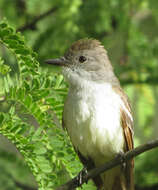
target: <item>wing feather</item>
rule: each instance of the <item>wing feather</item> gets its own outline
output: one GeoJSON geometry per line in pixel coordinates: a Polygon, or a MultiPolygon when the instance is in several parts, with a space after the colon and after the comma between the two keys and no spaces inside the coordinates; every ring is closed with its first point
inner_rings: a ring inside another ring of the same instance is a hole
{"type": "MultiPolygon", "coordinates": [[[[133,121],[130,104],[129,103],[127,95],[125,94],[121,88],[115,87],[114,88],[115,92],[119,94],[121,98],[123,105],[121,106],[120,113],[121,121],[121,125],[123,129],[125,139],[124,152],[126,152],[133,149],[134,147],[133,137],[134,133],[133,126],[133,121]]],[[[126,163],[125,174],[126,182],[129,190],[133,190],[134,188],[134,160],[132,159],[126,163]]]]}
{"type": "Polygon", "coordinates": [[[120,110],[121,116],[121,125],[122,125],[125,137],[126,145],[125,152],[129,150],[133,149],[134,146],[133,139],[134,132],[133,127],[133,120],[132,116],[131,107],[127,96],[123,91],[122,89],[117,87],[113,87],[113,88],[117,94],[119,94],[121,98],[123,105],[122,105],[120,110]]]}

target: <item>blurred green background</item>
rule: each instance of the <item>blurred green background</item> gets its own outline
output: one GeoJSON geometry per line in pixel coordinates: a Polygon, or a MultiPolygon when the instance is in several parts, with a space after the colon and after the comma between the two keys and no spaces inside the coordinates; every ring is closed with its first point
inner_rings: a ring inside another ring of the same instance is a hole
{"type": "MultiPolygon", "coordinates": [[[[158,41],[158,1],[156,0],[73,0],[53,1],[47,0],[43,1],[35,0],[0,0],[0,20],[6,18],[10,24],[23,34],[28,45],[38,54],[38,58],[41,67],[41,71],[50,72],[56,71],[43,63],[45,59],[58,57],[64,53],[71,43],[78,39],[88,37],[97,39],[101,41],[107,50],[116,74],[119,78],[123,87],[130,98],[135,122],[134,126],[135,132],[135,146],[145,143],[150,140],[157,138],[158,134],[158,41]]],[[[0,190],[16,190],[20,189],[29,190],[37,189],[36,183],[29,169],[24,162],[22,157],[17,150],[14,145],[9,142],[5,137],[0,136],[0,190]]],[[[135,181],[137,189],[152,190],[158,189],[158,150],[156,149],[139,156],[135,160],[135,181]]],[[[18,72],[17,64],[14,57],[4,46],[0,45],[0,54],[11,68],[11,74],[14,79],[14,74],[18,72]]],[[[3,102],[3,106],[0,107],[0,111],[7,109],[7,103],[3,102]]],[[[2,95],[2,88],[1,75],[0,83],[1,87],[0,92],[2,95]]]]}

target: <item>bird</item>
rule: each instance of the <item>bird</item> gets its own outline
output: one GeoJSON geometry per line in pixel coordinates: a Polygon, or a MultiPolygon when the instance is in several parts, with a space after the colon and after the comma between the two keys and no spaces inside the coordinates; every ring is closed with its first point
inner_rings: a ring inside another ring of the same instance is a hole
{"type": "MultiPolygon", "coordinates": [[[[130,103],[127,96],[121,87],[118,79],[114,73],[112,65],[108,57],[107,51],[101,43],[101,42],[95,39],[88,38],[84,38],[73,43],[63,56],[59,58],[46,60],[46,63],[62,67],[62,73],[69,86],[69,90],[64,104],[62,124],[64,129],[66,129],[76,152],[78,155],[80,160],[88,171],[105,163],[116,157],[118,155],[133,149],[134,145],[133,140],[134,131],[133,126],[133,120],[130,103]]],[[[92,179],[98,190],[134,190],[134,161],[131,159],[125,163],[100,174],[92,179]]]]}

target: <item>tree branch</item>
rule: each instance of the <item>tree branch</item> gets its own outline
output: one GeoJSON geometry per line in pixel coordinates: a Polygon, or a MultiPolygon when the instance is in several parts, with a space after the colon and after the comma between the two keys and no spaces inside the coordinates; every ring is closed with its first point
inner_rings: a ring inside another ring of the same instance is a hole
{"type": "Polygon", "coordinates": [[[55,12],[58,8],[57,7],[53,7],[44,13],[40,15],[35,17],[31,22],[27,23],[24,25],[18,28],[17,31],[23,32],[25,30],[34,30],[36,27],[37,22],[41,20],[51,14],[55,12]]]}
{"type": "Polygon", "coordinates": [[[153,78],[149,78],[145,80],[136,80],[130,79],[124,80],[120,80],[122,85],[126,85],[133,84],[131,85],[136,84],[144,84],[157,85],[158,83],[158,77],[153,77],[155,78],[151,77],[153,78]]]}
{"type": "Polygon", "coordinates": [[[28,186],[29,185],[26,185],[14,180],[15,183],[17,187],[18,187],[24,190],[37,190],[37,188],[28,186]]]}
{"type": "Polygon", "coordinates": [[[154,184],[152,185],[146,186],[140,187],[142,186],[135,185],[135,190],[158,190],[158,184],[154,184]]]}
{"type": "MultiPolygon", "coordinates": [[[[83,176],[82,180],[82,184],[86,182],[90,179],[95,177],[101,173],[102,173],[112,168],[117,166],[122,163],[122,158],[125,161],[132,159],[132,158],[137,156],[142,153],[152,149],[156,147],[158,147],[158,139],[157,139],[142,145],[141,145],[134,149],[125,153],[123,156],[117,157],[110,161],[104,164],[99,167],[95,168],[91,170],[84,176],[83,176]]],[[[78,175],[71,180],[59,187],[55,190],[70,190],[74,189],[79,186],[78,181],[78,175]]]]}

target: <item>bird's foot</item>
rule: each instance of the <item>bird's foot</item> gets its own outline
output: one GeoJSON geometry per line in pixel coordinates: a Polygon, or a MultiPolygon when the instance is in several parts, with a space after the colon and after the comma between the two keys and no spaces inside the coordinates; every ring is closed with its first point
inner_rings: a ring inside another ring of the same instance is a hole
{"type": "Polygon", "coordinates": [[[125,170],[126,166],[126,162],[124,154],[124,152],[120,151],[116,156],[117,159],[118,157],[121,161],[121,169],[124,170],[125,170]]]}
{"type": "MultiPolygon", "coordinates": [[[[78,184],[81,188],[82,186],[84,177],[86,176],[88,172],[86,167],[82,169],[79,173],[77,177],[78,184]]],[[[86,182],[87,184],[87,181],[86,182]]]]}

